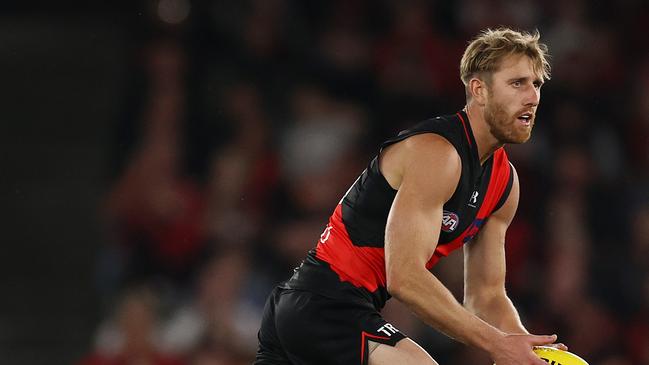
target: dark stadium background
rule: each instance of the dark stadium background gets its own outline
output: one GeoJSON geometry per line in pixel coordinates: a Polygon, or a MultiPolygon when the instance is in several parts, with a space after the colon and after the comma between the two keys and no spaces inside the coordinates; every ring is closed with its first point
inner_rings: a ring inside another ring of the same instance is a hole
{"type": "MultiPolygon", "coordinates": [[[[553,56],[553,79],[544,86],[537,124],[530,143],[507,148],[521,179],[521,204],[508,236],[508,289],[530,331],[555,334],[574,351],[596,365],[649,364],[649,51],[647,40],[649,7],[646,1],[504,1],[341,0],[337,1],[266,0],[225,1],[189,0],[129,1],[125,2],[27,2],[0,6],[0,106],[0,199],[2,210],[0,269],[0,364],[100,364],[98,354],[117,352],[149,328],[156,334],[156,351],[169,353],[151,364],[247,364],[254,352],[254,337],[263,300],[274,283],[285,278],[318,237],[332,208],[375,151],[378,142],[413,122],[439,113],[452,113],[464,106],[457,66],[465,43],[480,29],[502,24],[527,30],[539,29],[553,56]]],[[[385,316],[418,341],[442,364],[490,364],[487,358],[420,325],[403,308],[392,303],[385,316]]],[[[461,258],[455,254],[435,270],[456,294],[461,295],[461,258]]]]}

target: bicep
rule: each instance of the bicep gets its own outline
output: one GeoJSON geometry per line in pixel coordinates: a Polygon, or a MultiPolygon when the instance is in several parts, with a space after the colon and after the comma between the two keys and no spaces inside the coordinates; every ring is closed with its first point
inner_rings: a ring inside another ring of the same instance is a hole
{"type": "Polygon", "coordinates": [[[513,178],[512,187],[506,200],[502,207],[492,214],[483,228],[474,241],[464,246],[465,270],[465,296],[473,294],[479,291],[504,291],[506,270],[505,253],[505,240],[506,232],[516,212],[519,199],[519,184],[516,170],[512,168],[513,178]]]}
{"type": "Polygon", "coordinates": [[[414,137],[403,146],[401,158],[393,160],[401,164],[402,170],[399,187],[391,208],[386,225],[385,247],[386,271],[388,283],[397,276],[406,275],[410,269],[425,269],[425,264],[434,251],[437,243],[442,216],[442,206],[454,192],[461,172],[461,163],[455,150],[449,142],[436,135],[423,135],[414,137]]]}

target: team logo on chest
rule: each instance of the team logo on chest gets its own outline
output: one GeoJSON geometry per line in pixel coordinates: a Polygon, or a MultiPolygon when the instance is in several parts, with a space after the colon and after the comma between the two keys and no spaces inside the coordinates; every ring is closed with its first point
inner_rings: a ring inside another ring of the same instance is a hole
{"type": "Polygon", "coordinates": [[[457,214],[449,211],[444,210],[443,213],[442,223],[441,228],[442,231],[448,233],[453,232],[457,227],[459,223],[459,218],[457,214]]]}

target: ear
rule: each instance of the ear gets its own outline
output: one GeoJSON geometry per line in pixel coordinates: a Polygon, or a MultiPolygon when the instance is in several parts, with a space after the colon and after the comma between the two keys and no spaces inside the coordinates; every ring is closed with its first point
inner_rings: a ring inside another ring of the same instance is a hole
{"type": "Polygon", "coordinates": [[[477,104],[482,106],[486,104],[488,94],[488,90],[487,85],[485,81],[475,77],[469,80],[468,85],[468,90],[472,98],[477,104]]]}

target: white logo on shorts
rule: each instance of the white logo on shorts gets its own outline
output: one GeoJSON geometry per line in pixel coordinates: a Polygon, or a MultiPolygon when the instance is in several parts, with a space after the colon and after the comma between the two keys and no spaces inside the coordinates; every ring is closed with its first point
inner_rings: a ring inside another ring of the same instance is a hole
{"type": "Polygon", "coordinates": [[[386,323],[386,324],[380,327],[377,331],[377,332],[381,332],[390,337],[391,335],[396,333],[399,332],[394,326],[389,323],[386,323]]]}

